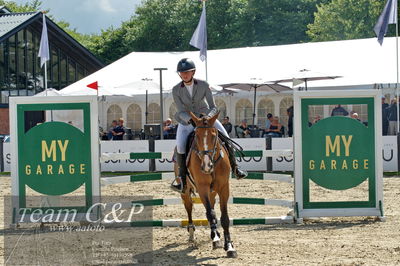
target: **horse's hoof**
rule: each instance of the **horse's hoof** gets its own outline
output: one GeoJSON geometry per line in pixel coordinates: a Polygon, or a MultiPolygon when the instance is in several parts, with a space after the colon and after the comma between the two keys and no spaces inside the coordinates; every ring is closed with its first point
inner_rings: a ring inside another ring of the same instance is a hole
{"type": "Polygon", "coordinates": [[[218,241],[213,241],[213,249],[215,249],[222,248],[222,244],[220,240],[216,240],[218,241]]]}
{"type": "Polygon", "coordinates": [[[233,251],[227,251],[227,257],[230,258],[237,258],[238,254],[237,256],[237,251],[235,250],[231,250],[233,251]]]}

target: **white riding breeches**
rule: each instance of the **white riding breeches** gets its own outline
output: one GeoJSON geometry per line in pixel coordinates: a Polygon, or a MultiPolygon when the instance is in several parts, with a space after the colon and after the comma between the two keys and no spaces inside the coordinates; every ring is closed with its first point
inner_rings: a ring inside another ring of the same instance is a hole
{"type": "MultiPolygon", "coordinates": [[[[180,154],[185,154],[186,150],[187,139],[189,135],[194,129],[195,128],[191,125],[185,125],[179,124],[176,135],[177,147],[177,152],[180,154]]],[[[221,131],[225,136],[229,137],[229,136],[225,129],[219,120],[215,120],[214,127],[221,131]]]]}

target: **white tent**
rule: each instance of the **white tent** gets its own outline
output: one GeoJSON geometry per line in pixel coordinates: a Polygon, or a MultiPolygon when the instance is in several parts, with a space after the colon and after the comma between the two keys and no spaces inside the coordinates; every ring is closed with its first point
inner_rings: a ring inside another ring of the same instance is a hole
{"type": "MultiPolygon", "coordinates": [[[[215,50],[208,51],[208,80],[210,84],[222,84],[252,78],[257,78],[267,81],[285,78],[291,73],[304,69],[321,72],[331,75],[343,76],[343,78],[332,80],[310,82],[309,87],[341,86],[357,86],[366,85],[370,87],[374,84],[392,84],[396,82],[395,38],[386,38],[381,47],[375,38],[367,39],[309,43],[286,45],[215,50]]],[[[176,71],[176,64],[181,58],[190,57],[195,61],[197,68],[197,77],[205,79],[205,64],[199,60],[199,51],[189,52],[133,52],[98,71],[67,87],[63,91],[63,95],[75,91],[91,93],[95,92],[85,86],[97,80],[100,87],[99,92],[102,96],[102,90],[106,90],[110,93],[115,93],[120,85],[130,84],[134,87],[134,82],[144,79],[149,79],[159,84],[159,71],[153,71],[158,67],[167,67],[168,71],[163,71],[163,84],[164,90],[170,90],[179,80],[176,71]]],[[[132,92],[136,89],[132,86],[132,92]]]]}

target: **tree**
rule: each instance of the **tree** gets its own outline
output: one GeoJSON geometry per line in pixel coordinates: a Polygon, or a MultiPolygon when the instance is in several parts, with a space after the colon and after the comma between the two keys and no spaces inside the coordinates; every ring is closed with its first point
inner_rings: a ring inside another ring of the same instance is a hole
{"type": "Polygon", "coordinates": [[[315,15],[315,19],[313,24],[308,25],[308,29],[307,34],[312,41],[325,41],[342,40],[373,37],[374,36],[373,28],[379,16],[383,9],[384,1],[374,0],[332,0],[332,2],[319,5],[315,15]]]}
{"type": "Polygon", "coordinates": [[[308,36],[306,35],[307,25],[313,21],[313,14],[316,10],[316,4],[326,2],[326,0],[249,0],[244,19],[245,26],[242,28],[247,28],[244,37],[247,46],[273,45],[304,42],[309,40],[308,36]]]}
{"type": "Polygon", "coordinates": [[[42,4],[43,3],[39,0],[32,0],[25,3],[26,4],[19,5],[15,2],[11,1],[8,1],[0,0],[0,4],[1,6],[5,6],[13,12],[19,13],[26,12],[31,12],[38,11],[40,8],[42,4]]]}

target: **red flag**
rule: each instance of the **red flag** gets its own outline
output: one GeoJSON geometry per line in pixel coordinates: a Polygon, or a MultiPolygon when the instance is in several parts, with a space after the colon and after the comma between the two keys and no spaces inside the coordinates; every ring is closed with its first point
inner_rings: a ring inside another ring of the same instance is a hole
{"type": "Polygon", "coordinates": [[[92,89],[98,90],[98,82],[96,82],[98,81],[94,82],[90,84],[89,84],[86,86],[92,89]]]}

